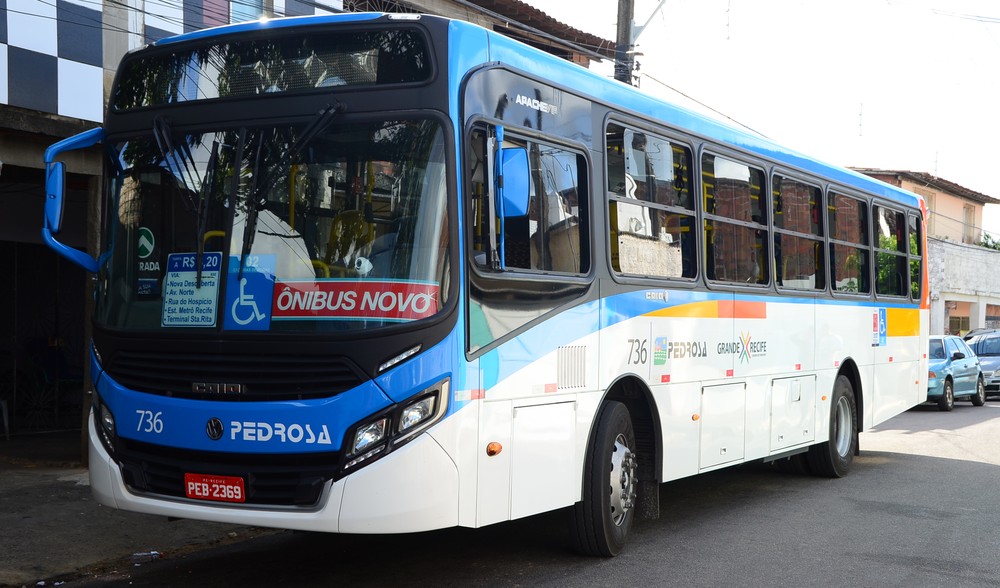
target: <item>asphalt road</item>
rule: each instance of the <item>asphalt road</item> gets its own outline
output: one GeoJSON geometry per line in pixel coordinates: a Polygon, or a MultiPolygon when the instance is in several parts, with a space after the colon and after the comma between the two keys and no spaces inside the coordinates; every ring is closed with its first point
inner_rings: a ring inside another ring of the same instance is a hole
{"type": "Polygon", "coordinates": [[[930,407],[918,407],[861,436],[862,453],[848,478],[833,480],[784,473],[756,463],[661,485],[661,519],[640,522],[624,552],[614,559],[584,558],[569,551],[564,511],[476,530],[462,529],[396,536],[335,536],[280,532],[233,544],[134,566],[127,562],[106,568],[99,575],[69,580],[69,586],[283,585],[420,586],[830,586],[929,587],[1000,586],[1000,511],[995,490],[1000,476],[1000,402],[992,401],[980,409],[961,402],[951,414],[930,407]]]}

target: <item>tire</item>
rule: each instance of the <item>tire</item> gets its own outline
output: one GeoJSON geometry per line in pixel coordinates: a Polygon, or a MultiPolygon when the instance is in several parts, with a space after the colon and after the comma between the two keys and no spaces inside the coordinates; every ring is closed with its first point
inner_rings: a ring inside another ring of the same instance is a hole
{"type": "Polygon", "coordinates": [[[976,393],[971,397],[971,401],[974,406],[980,407],[985,405],[986,399],[986,395],[985,386],[982,378],[980,377],[977,381],[976,393]]]}
{"type": "Polygon", "coordinates": [[[578,551],[586,555],[609,557],[619,554],[626,542],[635,516],[637,485],[637,457],[635,452],[636,442],[629,411],[622,403],[610,401],[600,409],[596,431],[590,443],[585,465],[583,484],[583,499],[573,507],[574,544],[578,551]]]}
{"type": "Polygon", "coordinates": [[[829,426],[829,441],[811,446],[806,456],[810,472],[816,476],[822,477],[839,478],[848,474],[853,463],[854,456],[858,449],[857,411],[853,387],[849,379],[843,375],[839,375],[835,382],[832,396],[829,426]]]}
{"type": "Polygon", "coordinates": [[[952,411],[954,407],[954,395],[953,384],[951,380],[946,380],[943,387],[943,391],[941,396],[938,400],[938,409],[941,411],[952,411]]]}

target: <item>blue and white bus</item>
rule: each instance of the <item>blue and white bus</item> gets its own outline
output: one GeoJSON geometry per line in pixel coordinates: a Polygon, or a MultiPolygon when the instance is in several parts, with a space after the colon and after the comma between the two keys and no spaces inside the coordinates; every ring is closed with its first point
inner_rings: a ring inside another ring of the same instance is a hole
{"type": "Polygon", "coordinates": [[[90,467],[92,491],[102,505],[163,516],[339,533],[401,533],[454,526],[479,527],[565,507],[573,511],[575,541],[584,553],[611,556],[622,550],[635,517],[656,517],[660,483],[750,461],[771,461],[822,476],[843,477],[858,451],[858,433],[926,399],[928,314],[923,203],[918,196],[805,156],[656,99],[468,22],[416,15],[346,14],[243,23],[169,38],[125,55],[111,90],[104,126],[57,143],[47,151],[48,189],[43,234],[47,243],[95,275],[91,371],[90,467]],[[65,171],[59,154],[101,143],[105,155],[100,248],[93,256],[58,242],[65,171]]]}

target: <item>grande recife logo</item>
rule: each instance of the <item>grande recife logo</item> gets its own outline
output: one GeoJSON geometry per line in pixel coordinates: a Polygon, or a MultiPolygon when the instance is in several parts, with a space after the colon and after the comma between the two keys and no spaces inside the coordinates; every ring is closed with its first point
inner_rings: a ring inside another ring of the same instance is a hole
{"type": "Polygon", "coordinates": [[[440,307],[438,284],[424,282],[396,281],[318,280],[314,281],[279,281],[275,282],[272,312],[272,320],[312,319],[325,320],[376,319],[395,321],[411,321],[433,316],[440,307]]]}

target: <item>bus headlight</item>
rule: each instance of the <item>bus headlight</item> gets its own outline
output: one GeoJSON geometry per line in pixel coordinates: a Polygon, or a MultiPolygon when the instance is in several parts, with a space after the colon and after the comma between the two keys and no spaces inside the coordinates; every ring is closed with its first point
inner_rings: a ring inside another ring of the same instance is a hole
{"type": "Polygon", "coordinates": [[[115,434],[115,422],[114,417],[107,405],[101,404],[100,409],[100,423],[107,434],[113,437],[115,434]]]}
{"type": "Polygon", "coordinates": [[[399,420],[397,432],[402,433],[423,422],[434,414],[436,396],[428,396],[413,403],[405,407],[402,411],[399,420]]]}
{"type": "Polygon", "coordinates": [[[351,454],[355,455],[363,453],[369,450],[385,439],[388,431],[388,418],[383,418],[359,427],[356,431],[354,442],[351,450],[351,454]]]}
{"type": "Polygon", "coordinates": [[[383,455],[410,440],[442,418],[446,409],[450,380],[446,378],[434,385],[423,390],[406,403],[393,410],[384,412],[354,428],[347,438],[344,470],[348,470],[363,462],[383,455]]]}
{"type": "Polygon", "coordinates": [[[98,393],[95,390],[92,394],[92,408],[94,415],[94,427],[97,434],[109,455],[113,457],[115,453],[114,449],[116,436],[116,425],[114,415],[98,393]]]}

